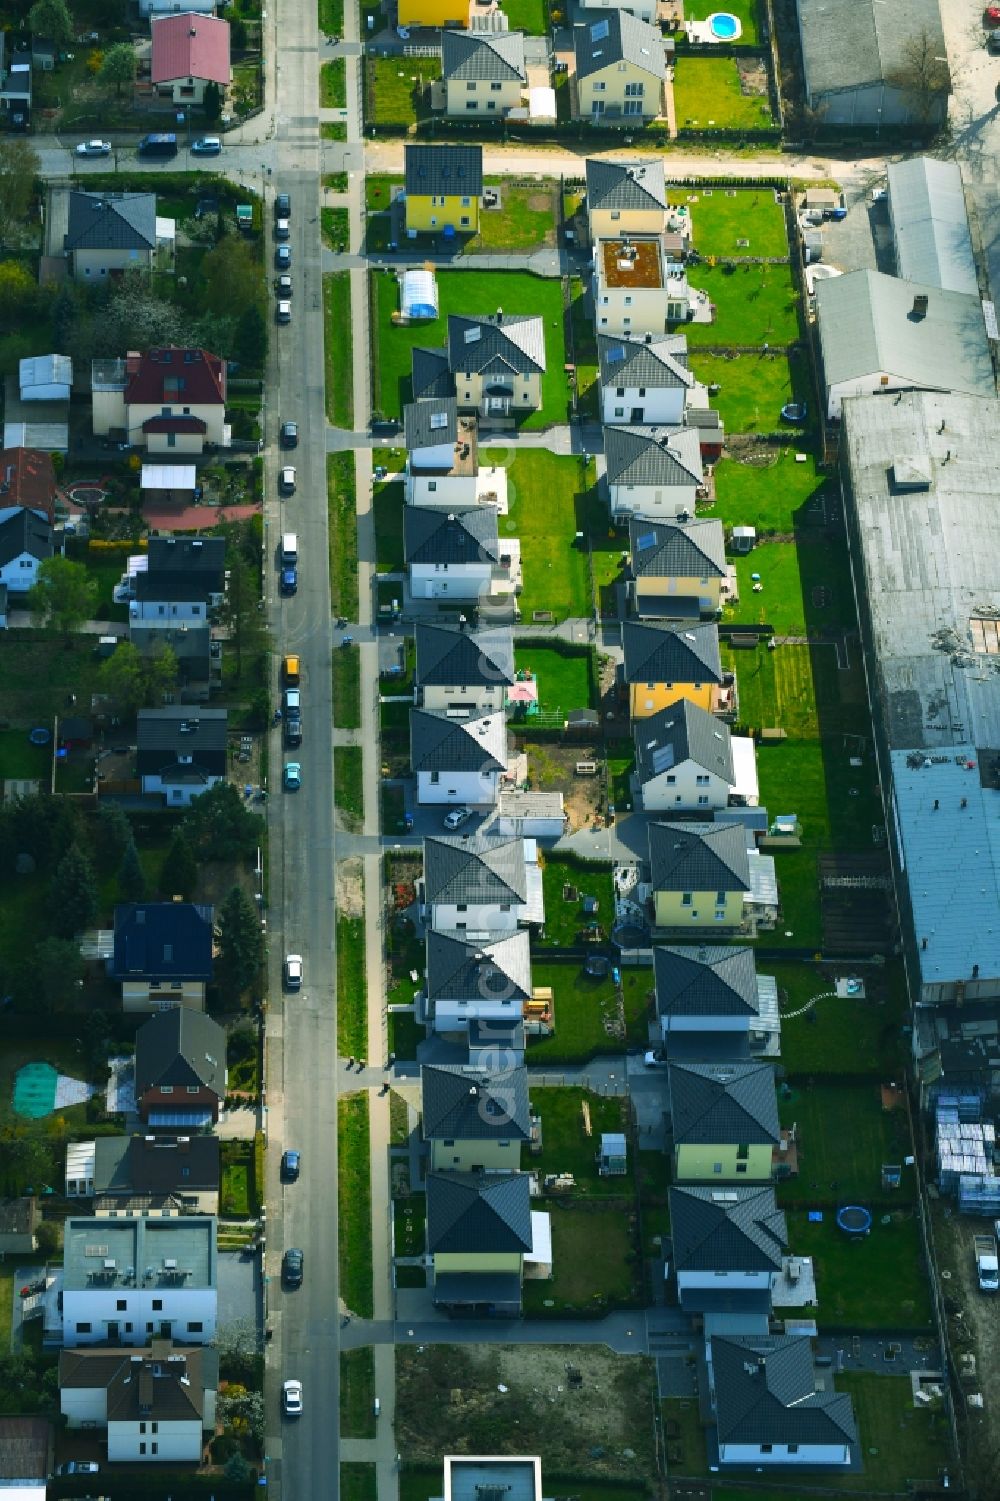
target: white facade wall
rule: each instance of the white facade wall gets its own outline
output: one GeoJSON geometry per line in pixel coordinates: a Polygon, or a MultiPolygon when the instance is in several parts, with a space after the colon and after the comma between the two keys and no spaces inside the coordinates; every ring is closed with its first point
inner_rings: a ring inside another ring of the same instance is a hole
{"type": "Polygon", "coordinates": [[[109,1323],[117,1326],[119,1342],[127,1346],[144,1346],[153,1335],[160,1337],[167,1323],[171,1324],[170,1337],[181,1343],[199,1344],[210,1342],[215,1336],[217,1312],[217,1292],[214,1288],[136,1287],[117,1286],[110,1289],[99,1288],[65,1289],[63,1296],[63,1343],[67,1349],[107,1342],[109,1323]],[[78,1328],[82,1324],[90,1324],[89,1330],[78,1328]]]}
{"type": "Polygon", "coordinates": [[[519,999],[502,1000],[477,998],[466,1001],[437,1001],[434,1006],[434,1030],[441,1032],[454,1032],[464,1030],[470,1020],[502,1023],[506,1025],[514,1024],[523,1018],[523,1002],[519,999]]]}
{"type": "Polygon", "coordinates": [[[668,298],[666,286],[648,287],[606,287],[598,277],[595,299],[596,309],[595,318],[598,333],[643,335],[647,333],[661,334],[665,331],[668,313],[668,298]]]}
{"type": "Polygon", "coordinates": [[[151,1420],[113,1422],[108,1424],[108,1458],[110,1462],[137,1462],[146,1463],[200,1461],[202,1456],[203,1432],[201,1421],[195,1417],[187,1420],[158,1421],[154,1424],[151,1420]]]}
{"type": "Polygon", "coordinates": [[[468,564],[421,564],[409,565],[411,598],[432,600],[441,598],[463,601],[477,601],[480,597],[489,595],[492,575],[492,565],[488,563],[472,563],[468,564]]]}
{"type": "Polygon", "coordinates": [[[503,711],[505,692],[504,684],[493,685],[459,686],[450,687],[428,686],[418,690],[418,702],[428,710],[461,711],[467,715],[503,711]]]}
{"type": "Polygon", "coordinates": [[[480,504],[495,503],[499,512],[505,515],[507,507],[507,470],[500,466],[489,466],[480,469],[478,475],[436,475],[408,472],[405,479],[405,497],[408,504],[453,510],[480,504]]]}
{"type": "Polygon", "coordinates": [[[609,484],[609,494],[612,514],[616,516],[638,515],[656,519],[673,519],[685,511],[695,514],[696,486],[693,481],[690,485],[657,487],[609,484]]]}
{"type": "Polygon", "coordinates": [[[495,806],[498,796],[500,772],[494,769],[481,773],[472,771],[452,772],[437,772],[421,771],[417,774],[418,794],[418,805],[453,805],[470,804],[474,806],[495,806]]]}
{"type": "MultiPolygon", "coordinates": [[[[851,381],[839,382],[827,388],[828,419],[839,419],[841,415],[841,406],[843,399],[850,396],[883,394],[890,391],[920,389],[924,388],[907,377],[896,376],[884,371],[877,371],[868,375],[860,376],[851,381]]],[[[937,389],[931,386],[926,389],[937,389]]]]}
{"type": "Polygon", "coordinates": [[[177,785],[170,783],[164,783],[159,775],[144,775],[141,780],[143,794],[157,794],[165,796],[167,803],[173,807],[187,807],[198,796],[224,778],[220,776],[211,776],[203,783],[177,785]]]}
{"type": "Polygon", "coordinates": [[[6,585],[10,594],[26,593],[36,583],[40,560],[29,553],[25,552],[12,559],[0,569],[0,582],[6,585]]]}
{"type": "Polygon", "coordinates": [[[678,1291],[683,1305],[684,1293],[706,1290],[732,1292],[770,1292],[775,1274],[769,1271],[751,1272],[727,1271],[717,1273],[710,1271],[678,1271],[677,1276],[678,1291]]]}
{"type": "Polygon", "coordinates": [[[105,1387],[85,1388],[75,1388],[69,1387],[60,1390],[60,1409],[70,1428],[104,1426],[107,1421],[107,1393],[105,1387]]]}
{"type": "Polygon", "coordinates": [[[602,419],[605,424],[654,425],[681,425],[684,417],[686,393],[685,388],[649,388],[629,387],[619,388],[605,384],[601,389],[602,419]]]}
{"type": "Polygon", "coordinates": [[[467,933],[503,933],[516,931],[521,920],[527,921],[527,908],[519,905],[513,905],[503,908],[498,904],[468,905],[461,907],[455,904],[435,903],[429,906],[429,915],[432,928],[437,931],[461,931],[467,933]]]}
{"type": "Polygon", "coordinates": [[[751,1030],[751,1018],[747,1016],[680,1016],[676,1017],[661,1017],[661,1031],[664,1039],[668,1039],[671,1032],[680,1032],[689,1033],[708,1032],[717,1033],[726,1032],[734,1034],[747,1033],[751,1030]]]}
{"type": "Polygon", "coordinates": [[[850,1463],[850,1448],[849,1444],[799,1445],[795,1452],[790,1452],[787,1445],[773,1444],[766,1453],[759,1444],[719,1444],[719,1459],[721,1464],[748,1466],[769,1465],[846,1465],[850,1463]]]}
{"type": "Polygon", "coordinates": [[[727,806],[730,789],[729,783],[716,774],[708,772],[689,759],[643,784],[642,789],[643,808],[648,812],[689,811],[721,809],[727,806]]]}
{"type": "Polygon", "coordinates": [[[207,622],[208,608],[206,601],[145,601],[132,600],[129,606],[129,616],[131,620],[153,627],[174,628],[179,625],[203,625],[207,622]]]}

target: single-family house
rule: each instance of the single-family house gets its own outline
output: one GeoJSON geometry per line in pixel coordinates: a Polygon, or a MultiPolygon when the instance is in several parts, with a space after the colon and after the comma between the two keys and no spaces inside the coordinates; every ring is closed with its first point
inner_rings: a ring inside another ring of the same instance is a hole
{"type": "Polygon", "coordinates": [[[142,792],[147,795],[162,795],[168,807],[187,807],[195,797],[226,778],[227,732],[228,713],[225,709],[186,708],[179,704],[156,709],[140,710],[137,716],[137,766],[142,792]]]}
{"type": "Polygon", "coordinates": [[[521,1309],[521,1292],[524,1258],[533,1248],[529,1177],[526,1173],[500,1171],[485,1173],[430,1171],[426,1178],[427,1248],[433,1259],[433,1303],[452,1310],[491,1316],[517,1316],[521,1309]]]}
{"type": "Polygon", "coordinates": [[[627,620],[621,624],[624,662],[624,681],[628,691],[630,714],[633,719],[645,719],[682,699],[687,699],[709,712],[717,712],[726,705],[717,626],[712,622],[694,622],[681,626],[666,622],[627,620]]]}
{"type": "Polygon", "coordinates": [[[978,297],[979,287],[960,163],[920,156],[889,163],[887,169],[889,218],[892,230],[897,274],[904,280],[978,297]]]}
{"type": "Polygon", "coordinates": [[[63,1349],[59,1361],[60,1410],[69,1429],[106,1429],[108,1462],[201,1464],[207,1439],[215,1430],[219,1356],[217,1348],[173,1343],[170,1339],[153,1339],[148,1349],[134,1355],[121,1350],[63,1349]]]}
{"type": "Polygon", "coordinates": [[[645,236],[659,236],[665,231],[669,206],[663,160],[659,158],[643,158],[621,161],[593,158],[586,161],[586,202],[591,242],[645,236]]]}
{"type": "Polygon", "coordinates": [[[55,554],[53,527],[48,520],[25,508],[20,508],[0,523],[0,582],[6,585],[11,596],[23,596],[33,587],[37,580],[40,564],[55,554]]]}
{"type": "Polygon", "coordinates": [[[642,516],[659,520],[694,514],[697,494],[704,478],[699,433],[693,426],[673,427],[610,425],[604,428],[607,494],[612,517],[642,516]]]}
{"type": "Polygon", "coordinates": [[[32,78],[31,55],[26,43],[19,43],[16,49],[13,44],[14,33],[5,31],[0,36],[0,115],[6,128],[13,131],[26,131],[30,127],[32,100],[32,78]]]}
{"type": "Polygon", "coordinates": [[[175,236],[175,221],[157,216],[155,193],[94,193],[71,190],[68,199],[67,226],[62,245],[75,278],[97,280],[135,270],[150,272],[157,266],[157,250],[162,246],[166,255],[172,252],[175,236]]]}
{"type": "MultiPolygon", "coordinates": [[[[405,224],[407,231],[429,233],[450,228],[457,233],[477,234],[483,186],[482,146],[459,144],[433,145],[421,143],[407,143],[404,148],[405,224]]],[[[445,32],[443,39],[444,45],[459,33],[445,32]]],[[[402,0],[400,19],[402,25],[402,9],[408,0],[402,0]]]]}
{"type": "Polygon", "coordinates": [[[40,1204],[36,1195],[25,1195],[18,1197],[0,1199],[0,1256],[17,1255],[33,1255],[38,1248],[37,1231],[42,1219],[40,1204]]]}
{"type": "Polygon", "coordinates": [[[529,932],[525,929],[493,934],[484,939],[471,939],[466,931],[430,930],[426,934],[426,965],[424,991],[424,1015],[436,1032],[468,1035],[470,1023],[478,1023],[487,1033],[515,1026],[522,1021],[524,1005],[532,997],[532,976],[529,932]]]}
{"type": "Polygon", "coordinates": [[[450,718],[446,711],[413,708],[410,713],[411,767],[417,779],[417,802],[422,805],[465,805],[490,808],[497,802],[500,778],[506,772],[508,763],[507,724],[503,712],[492,711],[472,717],[450,718]]]}
{"type": "Polygon", "coordinates": [[[538,863],[537,845],[533,839],[501,839],[485,837],[453,838],[433,836],[425,839],[421,905],[431,929],[462,933],[471,940],[481,936],[489,939],[527,925],[541,925],[544,921],[541,868],[538,863]]]}
{"type": "Polygon", "coordinates": [[[715,615],[721,610],[723,581],[727,576],[724,533],[721,522],[714,518],[691,518],[684,521],[652,521],[642,516],[629,517],[629,597],[636,614],[640,616],[686,619],[715,615]]]}
{"type": "Polygon", "coordinates": [[[174,695],[181,704],[203,704],[208,702],[213,689],[220,685],[222,678],[222,641],[213,637],[209,626],[178,622],[165,626],[160,621],[132,620],[129,625],[129,640],[143,656],[153,657],[169,648],[177,662],[177,685],[174,695]]]}
{"type": "Polygon", "coordinates": [[[761,1470],[773,1467],[847,1467],[858,1457],[858,1430],[850,1395],[836,1392],[828,1378],[819,1384],[810,1340],[803,1335],[769,1334],[766,1330],[758,1334],[713,1334],[708,1349],[708,1370],[719,1466],[761,1470]]]}
{"type": "Polygon", "coordinates": [[[508,314],[499,309],[492,315],[448,315],[448,357],[460,410],[475,410],[481,417],[495,420],[508,418],[540,409],[542,405],[542,377],[546,368],[544,326],[541,316],[508,314]]]}
{"type": "Polygon", "coordinates": [[[204,1012],[206,988],[213,976],[213,906],[180,901],[118,904],[114,912],[114,953],[108,964],[109,977],[121,984],[123,1012],[163,1011],[182,1006],[204,1012]]]}
{"type": "Polygon", "coordinates": [[[199,348],[165,347],[127,355],[124,359],[96,360],[92,362],[93,435],[111,436],[158,454],[199,454],[208,449],[228,446],[231,434],[225,422],[226,386],[226,360],[199,348]]]}
{"type": "Polygon", "coordinates": [[[522,1065],[487,1070],[468,1064],[447,1065],[425,1065],[421,1070],[422,1127],[424,1139],[429,1145],[431,1170],[478,1173],[516,1172],[520,1166],[521,1145],[530,1140],[531,1128],[526,1067],[522,1065]]]}
{"type": "Polygon", "coordinates": [[[152,1338],[175,1339],[194,1345],[208,1344],[215,1338],[217,1317],[217,1242],[215,1217],[190,1215],[174,1218],[140,1216],[116,1218],[71,1217],[65,1220],[62,1317],[64,1346],[70,1350],[89,1345],[147,1346],[152,1338]]]}
{"type": "Polygon", "coordinates": [[[4,630],[8,628],[8,612],[9,608],[8,595],[8,591],[6,583],[0,582],[0,629],[4,630]]]}
{"type": "Polygon", "coordinates": [[[599,18],[573,28],[578,118],[612,122],[638,118],[652,119],[660,115],[666,70],[664,42],[659,28],[620,9],[610,9],[599,18]]]}
{"type": "Polygon", "coordinates": [[[776,1203],[774,1190],[771,1186],[683,1187],[669,1189],[669,1206],[673,1255],[680,1306],[688,1313],[718,1312],[727,1309],[762,1314],[765,1334],[774,1281],[781,1272],[788,1237],[785,1216],[776,1203]]]}
{"type": "Polygon", "coordinates": [[[217,1122],[220,1104],[226,1094],[226,1035],[224,1029],[203,1013],[183,1007],[155,1014],[137,1031],[135,1059],[135,1099],[141,1120],[153,1129],[196,1130],[217,1122]]]}
{"type": "Polygon", "coordinates": [[[642,808],[648,813],[710,811],[727,807],[736,782],[731,732],[727,724],[684,697],[650,717],[639,719],[633,723],[636,765],[635,778],[641,794],[642,808]]]}
{"type": "Polygon", "coordinates": [[[203,104],[207,85],[214,82],[223,97],[231,82],[230,49],[230,30],[228,21],[216,17],[188,12],[151,19],[151,37],[150,81],[160,97],[169,99],[176,104],[203,104]]]}
{"type": "Polygon", "coordinates": [[[869,269],[816,282],[815,291],[822,377],[829,419],[839,420],[844,397],[913,389],[985,396],[995,396],[993,367],[980,296],[904,280],[869,269]]]}
{"type": "Polygon", "coordinates": [[[493,506],[473,506],[444,511],[441,507],[406,506],[403,521],[404,552],[411,599],[482,603],[497,607],[505,605],[512,609],[522,584],[519,539],[499,536],[498,513],[493,506]]]}
{"type": "Polygon", "coordinates": [[[763,1053],[775,1054],[780,1030],[777,987],[773,977],[757,974],[753,950],[745,946],[707,946],[699,947],[657,946],[654,950],[654,978],[657,1016],[664,1049],[671,1059],[715,1060],[732,1061],[763,1053]]]}
{"type": "Polygon", "coordinates": [[[439,397],[425,396],[405,405],[403,413],[404,443],[407,450],[407,467],[410,472],[448,472],[454,461],[459,429],[458,406],[457,399],[452,395],[439,397]]]}
{"type": "Polygon", "coordinates": [[[438,1501],[473,1501],[502,1493],[511,1501],[542,1501],[543,1493],[540,1458],[536,1457],[476,1456],[457,1455],[444,1457],[442,1496],[438,1501]]]}
{"type": "Polygon", "coordinates": [[[52,525],[55,521],[56,478],[50,452],[25,447],[0,450],[0,526],[23,509],[32,512],[37,518],[52,525]]]}
{"type": "Polygon", "coordinates": [[[446,98],[446,114],[453,118],[503,117],[512,109],[521,107],[522,90],[528,87],[523,33],[510,31],[470,31],[448,30],[442,33],[442,75],[446,98]]]}
{"type": "Polygon", "coordinates": [[[413,400],[418,401],[425,398],[439,399],[454,396],[455,388],[450,368],[447,347],[431,347],[415,345],[411,351],[411,388],[413,400]]]}
{"type": "Polygon", "coordinates": [[[224,538],[181,535],[150,536],[147,546],[147,575],[154,579],[177,575],[192,576],[198,579],[210,608],[216,608],[222,604],[225,594],[225,573],[226,543],[224,538]]]}
{"type": "Polygon", "coordinates": [[[213,15],[215,7],[213,0],[139,0],[139,13],[142,18],[148,19],[154,16],[176,14],[182,11],[187,14],[213,15]]]}
{"type": "Polygon", "coordinates": [[[809,110],[821,126],[867,130],[894,127],[934,131],[946,120],[951,83],[938,0],[914,0],[904,6],[882,4],[882,0],[798,0],[797,11],[805,97],[809,110]]]}
{"type": "Polygon", "coordinates": [[[218,1211],[220,1180],[220,1145],[217,1136],[204,1134],[174,1136],[133,1134],[101,1137],[68,1145],[64,1190],[68,1197],[91,1198],[94,1215],[114,1218],[136,1213],[164,1216],[183,1214],[215,1215],[218,1211]]]}
{"type": "Polygon", "coordinates": [[[601,417],[607,425],[626,423],[632,426],[683,427],[688,395],[695,389],[697,382],[687,363],[687,339],[685,334],[650,333],[628,336],[599,333],[597,339],[601,417]]]}
{"type": "Polygon", "coordinates": [[[781,1142],[773,1066],[762,1062],[676,1062],[669,1066],[668,1083],[674,1182],[768,1182],[772,1177],[772,1150],[781,1142]]]}
{"type": "Polygon", "coordinates": [[[683,266],[666,258],[661,237],[634,237],[600,240],[594,243],[593,289],[596,330],[598,334],[621,335],[642,338],[647,334],[658,335],[665,333],[668,322],[686,321],[689,315],[690,292],[683,266]]]}
{"type": "Polygon", "coordinates": [[[737,930],[742,925],[744,902],[752,887],[745,829],[739,824],[653,821],[649,826],[649,853],[656,926],[666,928],[695,928],[718,927],[737,930]]]}
{"type": "Polygon", "coordinates": [[[415,628],[416,660],[416,703],[424,708],[445,711],[456,717],[462,713],[471,714],[503,711],[506,691],[515,681],[512,631],[508,627],[493,627],[471,631],[461,627],[418,622],[415,628]]]}

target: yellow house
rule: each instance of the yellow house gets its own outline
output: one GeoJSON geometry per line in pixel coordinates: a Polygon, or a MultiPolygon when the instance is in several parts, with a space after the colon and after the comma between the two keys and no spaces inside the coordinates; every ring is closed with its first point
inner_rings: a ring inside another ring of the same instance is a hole
{"type": "Polygon", "coordinates": [[[675,1182],[768,1182],[772,1174],[772,1151],[781,1141],[772,1065],[758,1062],[724,1062],[720,1063],[675,1063],[669,1068],[668,1087],[672,1125],[675,1182]]]}
{"type": "Polygon", "coordinates": [[[447,27],[465,27],[468,23],[468,4],[463,4],[458,0],[398,0],[398,24],[404,26],[416,26],[440,28],[447,27]]]}
{"type": "Polygon", "coordinates": [[[737,824],[652,822],[649,827],[649,850],[656,926],[664,928],[738,928],[742,926],[744,901],[751,889],[750,868],[744,828],[737,824]]]}
{"type": "Polygon", "coordinates": [[[663,38],[659,29],[622,11],[610,10],[600,19],[574,28],[577,98],[577,118],[614,121],[632,118],[652,119],[660,115],[666,70],[663,38]]]}
{"type": "Polygon", "coordinates": [[[524,1257],[532,1251],[533,1241],[528,1175],[520,1173],[478,1173],[430,1171],[426,1180],[427,1247],[433,1258],[435,1304],[450,1309],[512,1315],[520,1313],[524,1257]]]}
{"type": "Polygon", "coordinates": [[[231,435],[225,421],[226,361],[203,349],[168,346],[116,359],[104,359],[92,361],[92,403],[94,435],[125,438],[133,447],[145,447],[150,454],[200,454],[207,447],[229,447],[231,435]]]}
{"type": "Polygon", "coordinates": [[[692,615],[715,615],[722,605],[722,582],[726,575],[726,545],[721,522],[714,519],[683,521],[647,521],[643,516],[631,516],[628,528],[632,602],[637,615],[653,615],[661,619],[690,619],[692,615]]]}
{"type": "Polygon", "coordinates": [[[662,622],[627,620],[622,625],[625,682],[628,688],[630,713],[633,718],[646,718],[685,697],[708,712],[717,712],[725,697],[717,628],[714,622],[679,625],[662,622]]]}
{"type": "Polygon", "coordinates": [[[530,1119],[526,1068],[522,1065],[490,1072],[478,1065],[425,1065],[421,1071],[423,1135],[430,1147],[431,1170],[470,1173],[518,1172],[522,1144],[530,1138],[530,1119]]]}
{"type": "Polygon", "coordinates": [[[542,408],[542,379],[546,366],[543,319],[539,316],[508,314],[499,309],[494,315],[450,315],[448,319],[448,354],[459,410],[474,410],[485,418],[504,419],[542,408]]]}
{"type": "Polygon", "coordinates": [[[433,233],[449,228],[457,233],[474,234],[478,232],[482,189],[482,149],[478,146],[406,144],[405,149],[405,222],[407,231],[433,233]]]}
{"type": "Polygon", "coordinates": [[[528,87],[523,34],[516,32],[453,32],[445,32],[442,38],[442,74],[446,97],[446,114],[453,118],[501,118],[522,105],[522,92],[528,87]]]}
{"type": "Polygon", "coordinates": [[[604,239],[626,238],[636,235],[661,235],[665,230],[668,211],[668,200],[662,159],[644,159],[632,161],[615,161],[588,159],[586,163],[586,191],[591,243],[604,239]]]}

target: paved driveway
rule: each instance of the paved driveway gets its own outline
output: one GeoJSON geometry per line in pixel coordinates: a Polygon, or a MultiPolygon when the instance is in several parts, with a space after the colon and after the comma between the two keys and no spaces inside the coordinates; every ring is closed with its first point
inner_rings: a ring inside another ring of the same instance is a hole
{"type": "Polygon", "coordinates": [[[252,1320],[259,1334],[262,1328],[262,1284],[259,1254],[244,1257],[240,1252],[220,1252],[218,1256],[218,1326],[223,1327],[234,1322],[252,1320]]]}

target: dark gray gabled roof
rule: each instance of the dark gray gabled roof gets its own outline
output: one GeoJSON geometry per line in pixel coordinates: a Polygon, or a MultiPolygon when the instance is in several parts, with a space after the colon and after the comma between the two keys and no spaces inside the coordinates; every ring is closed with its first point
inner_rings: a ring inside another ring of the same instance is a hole
{"type": "Polygon", "coordinates": [[[633,720],[633,731],[636,759],[636,770],[640,783],[644,784],[688,761],[734,785],[734,771],[730,730],[726,724],[687,699],[680,700],[651,716],[633,720]]]}
{"type": "Polygon", "coordinates": [[[208,577],[212,592],[221,592],[224,585],[226,546],[225,539],[220,537],[189,537],[181,535],[150,537],[148,544],[148,572],[159,574],[174,572],[196,573],[208,577]]]}
{"type": "Polygon", "coordinates": [[[649,825],[649,842],[651,877],[654,890],[691,891],[750,891],[750,878],[746,831],[738,824],[658,822],[649,825]]]}
{"type": "Polygon", "coordinates": [[[742,946],[680,947],[658,946],[654,950],[654,970],[657,1010],[661,1017],[682,1017],[754,1016],[759,1014],[760,1002],[753,949],[742,946]]]}
{"type": "Polygon", "coordinates": [[[687,367],[687,340],[684,334],[649,334],[642,338],[597,334],[597,344],[601,384],[614,387],[657,389],[693,388],[697,382],[695,376],[687,367]]]}
{"type": "MultiPolygon", "coordinates": [[[[483,192],[482,147],[478,145],[432,145],[415,143],[404,145],[404,183],[406,196],[468,196],[479,198],[483,192]]],[[[444,41],[457,33],[445,32],[442,37],[444,41]]]]}
{"type": "Polygon", "coordinates": [[[717,1431],[720,1444],[758,1444],[811,1446],[857,1444],[858,1432],[850,1397],[830,1389],[818,1390],[810,1340],[802,1336],[779,1335],[737,1336],[716,1335],[711,1339],[717,1431]]]}
{"type": "Polygon", "coordinates": [[[96,1195],[180,1195],[202,1191],[217,1191],[220,1183],[220,1143],[218,1137],[197,1135],[186,1138],[135,1136],[97,1137],[95,1141],[94,1187],[96,1195]]]}
{"type": "Polygon", "coordinates": [[[417,623],[415,630],[416,656],[416,680],[419,686],[465,687],[482,686],[510,686],[514,681],[514,658],[513,637],[510,628],[497,627],[474,631],[464,630],[457,626],[434,625],[417,623]]]}
{"type": "Polygon", "coordinates": [[[657,522],[633,515],[629,520],[629,545],[631,569],[634,578],[692,577],[725,578],[727,569],[723,528],[719,520],[712,518],[657,522]]]}
{"type": "Polygon", "coordinates": [[[464,932],[428,929],[426,941],[426,993],[429,1002],[446,1001],[503,1000],[524,1001],[532,995],[532,976],[529,934],[526,930],[496,936],[481,942],[471,941],[464,932]]]}
{"type": "Polygon", "coordinates": [[[448,513],[439,507],[406,506],[403,519],[404,555],[408,567],[415,564],[438,565],[498,564],[502,552],[498,530],[498,514],[494,506],[457,507],[448,513]]]}
{"type": "Polygon", "coordinates": [[[22,508],[0,524],[0,568],[25,553],[40,561],[53,556],[53,529],[48,520],[38,516],[30,509],[22,508]]]}
{"type": "Polygon", "coordinates": [[[115,979],[144,978],[153,981],[210,981],[213,973],[213,906],[184,902],[119,903],[114,912],[114,952],[109,971],[115,979]]]}
{"type": "Polygon", "coordinates": [[[586,159],[586,185],[588,210],[639,211],[667,210],[668,204],[663,158],[644,158],[625,161],[612,161],[601,159],[586,159]]]}
{"type": "Polygon", "coordinates": [[[414,346],[411,353],[411,386],[414,400],[433,397],[437,398],[454,396],[455,387],[448,362],[447,348],[434,348],[414,346]]]}
{"type": "Polygon", "coordinates": [[[453,395],[438,397],[423,397],[404,406],[404,442],[408,450],[439,446],[445,444],[454,445],[458,433],[457,401],[453,395]]]}
{"type": "MultiPolygon", "coordinates": [[[[523,36],[520,32],[479,32],[450,30],[442,31],[442,76],[446,84],[453,81],[527,82],[523,36]]],[[[449,190],[437,190],[453,192],[457,190],[453,187],[449,190]]]]}
{"type": "Polygon", "coordinates": [[[448,315],[448,354],[451,372],[472,372],[486,375],[511,372],[523,375],[544,372],[546,367],[543,319],[539,316],[499,313],[490,315],[448,315]]]}
{"type": "Polygon", "coordinates": [[[446,712],[414,708],[410,715],[411,763],[414,773],[435,771],[443,773],[473,772],[480,773],[506,770],[507,764],[507,725],[503,711],[495,711],[474,717],[458,719],[449,717],[446,712]]]}
{"type": "Polygon", "coordinates": [[[225,709],[208,709],[196,706],[174,706],[139,711],[137,717],[137,767],[140,775],[155,775],[164,768],[179,765],[178,757],[191,755],[193,769],[212,775],[225,775],[226,766],[227,730],[228,714],[225,709]]]}
{"type": "Polygon", "coordinates": [[[523,1065],[491,1072],[467,1065],[424,1065],[421,1072],[423,1134],[426,1140],[470,1141],[479,1140],[527,1140],[530,1135],[530,1117],[526,1069],[523,1065]]]}
{"type": "Polygon", "coordinates": [[[519,838],[504,840],[474,837],[466,839],[434,836],[424,839],[424,881],[427,904],[440,903],[474,905],[524,905],[528,900],[527,880],[523,840],[519,838]]]}
{"type": "Polygon", "coordinates": [[[723,679],[717,627],[714,622],[689,624],[675,626],[668,623],[626,620],[622,625],[622,635],[625,679],[627,683],[721,683],[723,679]]]}
{"type": "Polygon", "coordinates": [[[202,572],[179,570],[157,571],[147,570],[135,575],[132,584],[136,600],[144,603],[159,602],[207,603],[211,594],[219,592],[210,576],[202,572]]]}
{"type": "Polygon", "coordinates": [[[660,80],[665,78],[666,70],[663,39],[659,29],[620,10],[610,9],[598,18],[585,24],[574,26],[573,33],[577,78],[583,78],[598,73],[623,61],[641,69],[660,80]]]}
{"type": "Polygon", "coordinates": [[[225,1091],[226,1069],[226,1035],[224,1030],[206,1014],[182,1006],[154,1015],[136,1033],[135,1070],[136,1095],[140,1096],[148,1089],[165,1085],[201,1085],[221,1098],[225,1091]]]}
{"type": "Polygon", "coordinates": [[[430,1172],[426,1178],[427,1245],[430,1253],[524,1253],[533,1247],[528,1175],[519,1173],[478,1174],[451,1172],[430,1172]]]}
{"type": "Polygon", "coordinates": [[[777,1207],[773,1187],[727,1186],[723,1187],[683,1187],[669,1189],[669,1209],[674,1260],[677,1271],[724,1272],[730,1271],[755,1272],[780,1270],[787,1241],[787,1228],[784,1213],[777,1207]]]}
{"type": "Polygon", "coordinates": [[[672,1063],[668,1072],[668,1089],[675,1146],[702,1144],[777,1144],[780,1135],[773,1066],[762,1062],[721,1062],[717,1063],[672,1063]]]}
{"type": "Polygon", "coordinates": [[[68,214],[68,229],[63,243],[67,251],[96,249],[101,250],[129,249],[154,250],[156,245],[156,199],[154,194],[106,194],[75,191],[70,192],[68,214]]]}
{"type": "Polygon", "coordinates": [[[607,483],[614,485],[659,487],[696,486],[702,484],[703,474],[699,434],[695,428],[666,426],[653,427],[612,425],[604,428],[607,483]]]}

